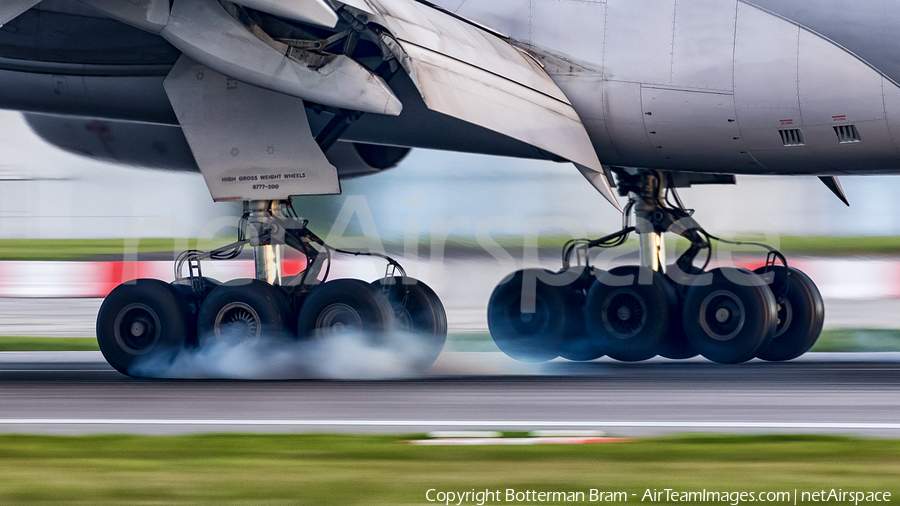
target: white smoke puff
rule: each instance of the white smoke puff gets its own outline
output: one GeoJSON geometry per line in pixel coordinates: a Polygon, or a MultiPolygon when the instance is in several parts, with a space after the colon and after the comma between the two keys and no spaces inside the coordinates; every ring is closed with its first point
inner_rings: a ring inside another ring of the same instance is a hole
{"type": "Polygon", "coordinates": [[[403,332],[371,335],[360,332],[344,332],[322,338],[298,341],[281,338],[262,338],[256,342],[247,342],[236,339],[220,338],[204,339],[199,347],[182,349],[173,357],[169,355],[149,356],[132,367],[131,374],[144,377],[179,379],[309,379],[314,378],[337,379],[385,379],[413,377],[422,373],[429,354],[425,336],[403,332]]]}

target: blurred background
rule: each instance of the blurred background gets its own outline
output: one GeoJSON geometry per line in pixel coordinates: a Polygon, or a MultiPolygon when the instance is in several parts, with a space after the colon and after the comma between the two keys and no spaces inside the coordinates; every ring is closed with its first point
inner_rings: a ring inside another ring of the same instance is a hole
{"type": "MultiPolygon", "coordinates": [[[[172,280],[171,252],[189,239],[231,235],[241,208],[235,204],[214,204],[199,174],[127,167],[80,157],[49,145],[32,132],[19,113],[0,111],[0,297],[0,335],[91,335],[98,299],[123,279],[122,269],[106,268],[111,262],[122,261],[123,245],[142,241],[141,265],[131,273],[172,280]],[[56,324],[32,315],[59,312],[61,303],[74,316],[56,324]],[[25,298],[45,298],[41,305],[30,305],[25,298]]],[[[485,310],[490,291],[506,274],[526,264],[558,268],[558,245],[572,236],[600,236],[619,230],[622,217],[568,164],[420,150],[415,150],[395,168],[375,175],[343,182],[343,195],[295,198],[295,208],[318,234],[339,245],[384,250],[404,260],[412,274],[428,282],[447,304],[452,332],[485,333],[485,310]],[[522,244],[541,247],[522,250],[522,244]]],[[[730,186],[701,186],[679,191],[683,200],[706,230],[722,237],[755,237],[786,250],[797,265],[813,276],[827,300],[826,326],[831,329],[854,329],[859,340],[872,338],[859,332],[900,328],[892,316],[900,309],[900,203],[894,197],[900,188],[900,177],[848,177],[841,179],[851,205],[848,209],[814,177],[744,177],[730,186]]],[[[369,262],[340,261],[336,275],[374,279],[383,273],[383,266],[369,262]]],[[[241,264],[209,267],[208,275],[225,279],[251,274],[248,259],[241,264]]],[[[622,263],[635,248],[634,244],[598,260],[622,263]]]]}

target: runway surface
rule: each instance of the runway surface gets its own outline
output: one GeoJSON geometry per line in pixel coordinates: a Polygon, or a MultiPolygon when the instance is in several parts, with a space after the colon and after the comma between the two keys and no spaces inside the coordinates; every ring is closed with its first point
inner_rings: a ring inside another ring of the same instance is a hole
{"type": "Polygon", "coordinates": [[[621,435],[640,435],[684,432],[817,433],[900,437],[900,353],[846,354],[809,354],[796,362],[777,364],[755,361],[737,366],[722,366],[699,359],[677,362],[659,359],[635,365],[602,360],[584,364],[553,362],[538,367],[516,363],[497,353],[444,353],[428,377],[372,381],[304,380],[279,381],[179,380],[139,380],[128,378],[111,369],[97,352],[63,352],[59,353],[0,353],[0,432],[61,434],[106,433],[164,434],[210,432],[292,432],[405,433],[454,428],[524,430],[543,428],[594,428],[621,435]]]}

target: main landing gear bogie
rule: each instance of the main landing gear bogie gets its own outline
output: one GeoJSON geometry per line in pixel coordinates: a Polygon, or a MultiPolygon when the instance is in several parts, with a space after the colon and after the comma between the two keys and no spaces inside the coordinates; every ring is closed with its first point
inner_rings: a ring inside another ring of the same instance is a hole
{"type": "Polygon", "coordinates": [[[734,364],[757,358],[769,361],[785,361],[799,357],[813,346],[822,330],[824,307],[820,293],[808,275],[791,266],[780,252],[762,244],[746,243],[770,250],[764,266],[753,271],[727,266],[706,270],[712,256],[712,241],[731,243],[708,234],[691,217],[692,211],[685,209],[673,188],[666,187],[673,180],[663,172],[616,169],[620,194],[629,198],[622,230],[597,240],[579,239],[568,242],[563,251],[563,268],[557,273],[536,269],[519,270],[496,287],[489,302],[487,323],[499,349],[517,360],[546,361],[560,356],[573,360],[590,360],[604,355],[625,362],[643,361],[658,355],[671,359],[687,359],[699,354],[715,363],[734,364]],[[640,238],[641,265],[614,267],[607,272],[589,265],[589,249],[620,246],[635,231],[640,238]],[[691,246],[672,264],[666,266],[662,233],[674,232],[689,240],[691,246]],[[564,347],[591,351],[579,356],[566,356],[564,347]],[[704,267],[694,266],[694,261],[703,250],[708,252],[704,267]],[[638,224],[630,226],[629,213],[634,208],[638,224]],[[571,266],[571,259],[576,253],[579,266],[571,266]],[[670,204],[670,191],[678,205],[670,204]],[[580,276],[565,276],[570,272],[580,272],[580,276]]]}
{"type": "Polygon", "coordinates": [[[447,334],[447,321],[444,307],[435,292],[423,282],[406,276],[397,261],[377,253],[349,252],[332,248],[306,228],[306,221],[286,216],[284,203],[273,201],[243,216],[240,239],[235,243],[211,252],[189,251],[182,254],[175,265],[177,275],[185,264],[191,274],[170,284],[152,279],[140,279],[124,283],[112,291],[101,306],[97,322],[97,335],[103,355],[114,368],[127,375],[145,376],[140,364],[151,356],[168,363],[181,352],[212,343],[250,347],[276,343],[285,346],[303,342],[315,343],[346,336],[372,349],[386,348],[407,355],[412,366],[424,370],[436,360],[444,345],[447,334]],[[385,277],[371,283],[354,279],[327,280],[332,256],[339,253],[377,256],[386,259],[390,267],[385,277]],[[254,247],[257,279],[240,279],[221,283],[200,273],[200,259],[224,260],[236,258],[247,243],[254,247]],[[280,269],[281,247],[284,243],[306,255],[306,269],[297,276],[282,279],[280,269]]]}

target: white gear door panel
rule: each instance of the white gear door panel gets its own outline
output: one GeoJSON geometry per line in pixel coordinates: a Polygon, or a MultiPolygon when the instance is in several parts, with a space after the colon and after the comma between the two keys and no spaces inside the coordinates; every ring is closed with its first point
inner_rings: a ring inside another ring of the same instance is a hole
{"type": "Polygon", "coordinates": [[[202,174],[215,201],[243,200],[282,200],[294,195],[340,194],[340,186],[336,168],[329,163],[312,136],[302,99],[260,88],[229,78],[182,56],[164,82],[166,91],[202,174]]]}

